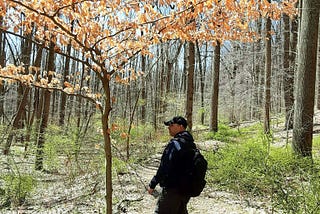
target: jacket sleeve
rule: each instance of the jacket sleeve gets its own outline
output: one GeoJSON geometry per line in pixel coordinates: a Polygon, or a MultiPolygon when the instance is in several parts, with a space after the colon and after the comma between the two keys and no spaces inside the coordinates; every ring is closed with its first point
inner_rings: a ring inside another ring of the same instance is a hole
{"type": "Polygon", "coordinates": [[[172,157],[174,154],[175,149],[175,145],[173,141],[170,141],[164,150],[162,155],[160,165],[155,176],[152,179],[149,185],[150,188],[153,189],[157,186],[156,185],[160,183],[161,184],[165,182],[168,176],[170,170],[172,157]]]}

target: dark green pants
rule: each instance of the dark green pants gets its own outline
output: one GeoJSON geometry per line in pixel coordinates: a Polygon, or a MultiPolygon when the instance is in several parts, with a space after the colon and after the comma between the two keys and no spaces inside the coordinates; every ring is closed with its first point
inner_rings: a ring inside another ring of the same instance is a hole
{"type": "Polygon", "coordinates": [[[176,189],[169,189],[163,188],[160,195],[158,200],[157,205],[155,212],[157,214],[188,214],[187,207],[187,203],[189,202],[190,198],[191,197],[183,195],[176,189]]]}

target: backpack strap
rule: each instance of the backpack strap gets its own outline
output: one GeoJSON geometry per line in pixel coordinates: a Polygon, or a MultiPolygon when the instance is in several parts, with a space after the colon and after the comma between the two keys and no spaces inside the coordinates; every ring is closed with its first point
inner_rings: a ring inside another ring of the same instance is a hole
{"type": "MultiPolygon", "coordinates": [[[[176,151],[180,151],[181,150],[181,146],[179,141],[175,138],[170,141],[173,143],[173,146],[176,151]]],[[[169,154],[169,160],[171,160],[173,155],[173,151],[172,150],[169,154]]]]}
{"type": "Polygon", "coordinates": [[[175,139],[173,141],[175,147],[177,151],[181,150],[181,146],[179,141],[175,139]]]}
{"type": "Polygon", "coordinates": [[[187,142],[187,140],[183,138],[173,138],[173,140],[175,143],[175,145],[179,144],[179,146],[176,146],[176,148],[179,152],[180,149],[190,150],[194,150],[196,147],[194,143],[192,141],[192,143],[187,142]],[[192,146],[194,145],[195,147],[192,146]]]}

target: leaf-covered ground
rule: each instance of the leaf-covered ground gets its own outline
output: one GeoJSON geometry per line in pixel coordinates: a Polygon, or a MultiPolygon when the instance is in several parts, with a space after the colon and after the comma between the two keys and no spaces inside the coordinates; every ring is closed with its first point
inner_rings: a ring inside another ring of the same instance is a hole
{"type": "MultiPolygon", "coordinates": [[[[73,162],[68,161],[67,157],[59,157],[61,167],[55,170],[38,172],[34,170],[34,158],[31,154],[25,158],[23,151],[23,145],[12,145],[13,152],[8,156],[0,155],[0,172],[2,175],[9,172],[17,176],[26,172],[31,172],[37,183],[37,187],[19,207],[9,209],[5,206],[0,207],[0,213],[7,214],[26,213],[24,214],[39,213],[62,213],[82,213],[86,214],[95,213],[104,213],[104,197],[105,193],[104,186],[104,178],[103,173],[99,165],[95,165],[91,155],[83,156],[77,165],[73,162]]],[[[143,160],[140,164],[133,164],[123,172],[114,173],[113,200],[114,198],[114,213],[146,214],[153,213],[157,200],[157,194],[152,196],[147,193],[146,187],[152,177],[155,173],[158,166],[162,150],[165,144],[160,144],[156,151],[149,151],[153,153],[147,160],[143,160]]],[[[274,213],[271,206],[270,199],[266,198],[247,198],[240,193],[232,193],[213,189],[207,186],[202,194],[198,197],[191,199],[188,208],[190,214],[205,214],[209,213],[220,214],[245,214],[274,213]]],[[[292,132],[286,132],[279,126],[278,130],[274,132],[274,136],[279,140],[272,145],[279,146],[285,146],[287,139],[291,137],[292,132]]],[[[220,146],[221,142],[209,141],[197,143],[201,150],[213,150],[220,146]]],[[[0,191],[0,203],[2,205],[6,204],[3,197],[4,192],[0,191]]],[[[4,187],[4,182],[0,179],[0,190],[4,187]]],[[[315,120],[316,125],[320,120],[318,115],[315,120]]],[[[315,130],[316,134],[320,126],[315,125],[315,130]]],[[[157,192],[162,191],[157,186],[157,192]]]]}
{"type": "MultiPolygon", "coordinates": [[[[72,177],[72,173],[64,170],[58,170],[54,171],[45,171],[41,172],[33,171],[33,175],[37,181],[37,188],[28,198],[23,205],[13,209],[2,207],[1,213],[23,213],[27,214],[32,213],[103,213],[104,205],[104,180],[101,174],[89,173],[84,172],[72,177]]],[[[126,173],[120,173],[116,174],[113,188],[115,204],[113,208],[114,213],[129,213],[134,214],[149,213],[153,213],[157,200],[158,194],[153,195],[149,195],[146,190],[146,186],[156,171],[161,155],[160,151],[153,155],[141,165],[131,165],[126,173]]],[[[205,214],[206,213],[236,213],[270,213],[268,206],[268,201],[263,201],[241,197],[241,194],[232,194],[227,192],[217,191],[206,187],[203,193],[198,197],[191,199],[188,208],[190,214],[197,213],[205,214]]],[[[1,159],[2,173],[13,171],[18,171],[13,167],[21,167],[19,172],[26,171],[33,169],[33,156],[26,160],[22,155],[10,156],[6,157],[2,155],[1,159]],[[21,169],[22,165],[25,169],[21,169]]],[[[210,149],[216,145],[216,142],[199,143],[199,148],[210,149]]],[[[157,193],[162,190],[157,186],[157,193]]],[[[15,149],[22,149],[22,147],[15,147],[15,149]]]]}

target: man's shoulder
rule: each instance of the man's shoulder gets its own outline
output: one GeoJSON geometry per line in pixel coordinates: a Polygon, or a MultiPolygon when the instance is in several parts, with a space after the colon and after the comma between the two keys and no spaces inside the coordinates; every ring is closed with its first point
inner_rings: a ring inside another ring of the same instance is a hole
{"type": "Polygon", "coordinates": [[[178,138],[173,138],[172,141],[175,146],[178,145],[179,145],[181,149],[195,149],[196,147],[195,143],[194,143],[193,139],[190,139],[186,138],[188,139],[181,137],[176,137],[178,138]]]}

